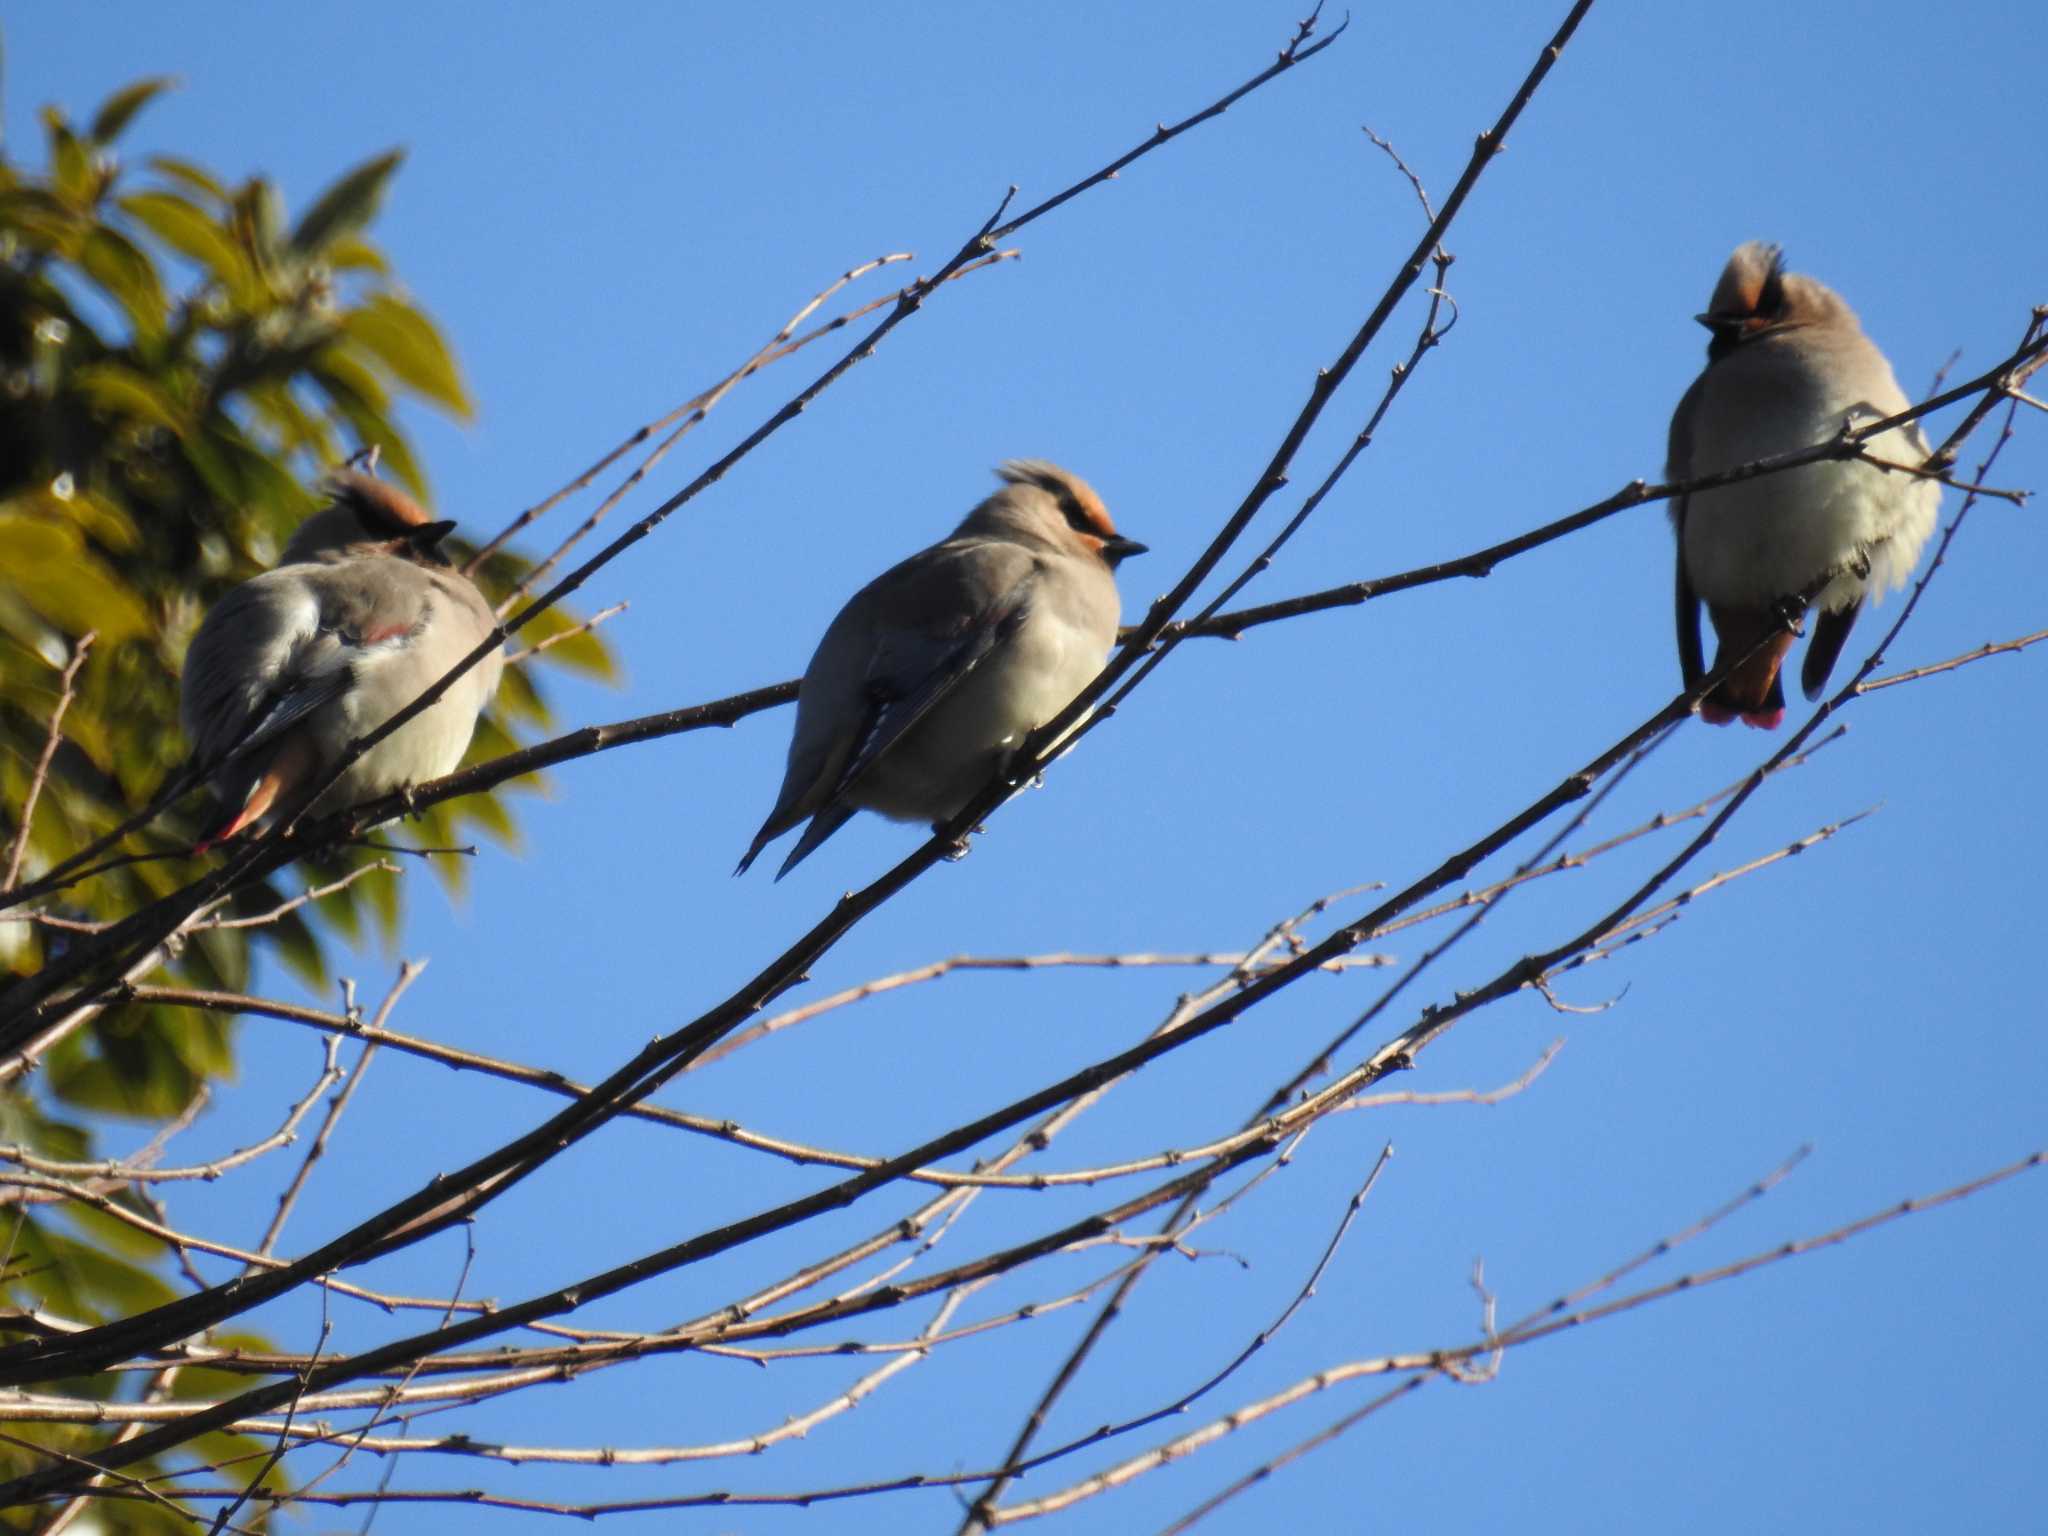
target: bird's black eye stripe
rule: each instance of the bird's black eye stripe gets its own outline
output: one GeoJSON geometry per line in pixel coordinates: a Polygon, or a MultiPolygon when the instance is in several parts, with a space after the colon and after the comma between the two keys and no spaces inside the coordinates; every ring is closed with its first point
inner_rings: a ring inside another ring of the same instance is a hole
{"type": "Polygon", "coordinates": [[[1061,497],[1060,502],[1061,510],[1067,522],[1075,531],[1093,535],[1099,532],[1085,508],[1073,497],[1061,497]]]}

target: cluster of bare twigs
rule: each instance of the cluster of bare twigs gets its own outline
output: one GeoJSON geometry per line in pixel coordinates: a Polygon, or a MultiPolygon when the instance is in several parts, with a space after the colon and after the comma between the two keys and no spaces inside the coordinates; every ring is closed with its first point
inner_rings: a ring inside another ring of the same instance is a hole
{"type": "MultiPolygon", "coordinates": [[[[1465,1017],[1528,991],[1570,1014],[1559,979],[1664,933],[1688,905],[1839,834],[1851,816],[1719,872],[1696,869],[1713,838],[1774,776],[1798,770],[1840,734],[1832,718],[1863,695],[2034,644],[2039,632],[1887,677],[1873,673],[1941,566],[1941,554],[1857,672],[1737,784],[1629,828],[1595,831],[1595,812],[1717,679],[1678,697],[1397,892],[1326,896],[1229,952],[954,956],[762,1016],[850,931],[927,870],[1050,761],[1047,743],[1091,732],[1183,644],[1473,575],[1644,502],[1821,459],[1859,457],[1876,434],[1950,404],[1970,407],[1925,467],[1964,490],[1941,552],[1983,494],[1995,444],[1967,483],[1949,474],[1966,440],[2002,407],[2008,434],[2027,379],[2048,360],[2048,314],[2036,311],[2007,359],[1895,418],[1685,487],[1632,483],[1594,505],[1451,561],[1251,607],[1228,609],[1354,464],[1454,323],[1445,234],[1589,8],[1579,0],[1437,208],[1413,180],[1428,224],[1411,255],[1317,381],[1254,485],[1085,696],[1027,746],[1015,782],[996,783],[913,854],[834,908],[726,999],[588,1085],[541,1066],[457,1049],[394,1026],[416,967],[405,967],[375,1009],[318,1007],[150,982],[165,956],[208,924],[273,922],[286,911],[228,920],[222,909],[247,884],[412,806],[476,792],[556,763],[733,720],[791,701],[792,682],[659,715],[584,728],[383,801],[251,843],[187,889],[104,929],[72,923],[49,900],[131,845],[160,804],[67,863],[25,882],[13,849],[0,920],[79,929],[59,959],[0,999],[0,1080],[16,1078],[94,1014],[128,1000],[264,1018],[317,1038],[312,1077],[265,1136],[229,1154],[174,1163],[181,1121],[126,1158],[71,1163],[0,1145],[0,1196],[18,1207],[68,1203],[165,1245],[182,1263],[191,1289],[164,1304],[102,1324],[41,1310],[0,1320],[0,1422],[108,1428],[90,1455],[59,1454],[0,1488],[0,1503],[43,1503],[66,1520],[94,1497],[214,1509],[224,1530],[266,1504],[457,1503],[581,1516],[708,1505],[817,1502],[945,1487],[960,1490],[967,1530],[1055,1514],[1313,1398],[1363,1381],[1376,1394],[1184,1517],[1181,1530],[1267,1473],[1435,1379],[1481,1380],[1510,1348],[1830,1243],[2035,1167],[2042,1157],[1750,1260],[1623,1292],[1634,1271],[1766,1192],[1786,1168],[1725,1209],[1523,1320],[1502,1326],[1478,1276],[1482,1324],[1474,1338],[1327,1367],[1281,1391],[1224,1404],[1239,1368],[1310,1301],[1385,1163],[1362,1182],[1290,1305],[1217,1371],[1151,1410],[1059,1445],[1039,1444],[1049,1416],[1148,1269],[1265,1185],[1326,1117],[1406,1104],[1489,1102],[1525,1089],[1555,1053],[1498,1089],[1406,1094],[1383,1086],[1465,1017]],[[896,1151],[828,1146],[652,1102],[664,1086],[786,1029],[822,1022],[886,993],[990,970],[1112,968],[1201,974],[1140,1038],[978,1117],[896,1151]],[[509,1303],[379,1291],[341,1273],[463,1222],[584,1138],[623,1118],[785,1164],[833,1170],[830,1184],[509,1303]],[[575,1505],[466,1486],[399,1488],[348,1473],[374,1459],[640,1466],[730,1461],[795,1441],[957,1345],[1061,1310],[1094,1307],[1096,1319],[994,1464],[763,1493],[709,1487],[575,1505]],[[379,1055],[489,1076],[538,1095],[531,1127],[292,1257],[282,1245],[287,1217],[379,1055]],[[1236,1123],[1192,1128],[1181,1146],[1060,1166],[1059,1137],[1140,1069],[1227,1028],[1312,976],[1355,994],[1352,1023],[1265,1085],[1236,1123]],[[785,1370],[794,1410],[710,1442],[633,1446],[494,1443],[461,1427],[462,1415],[532,1387],[627,1370],[658,1356],[707,1356],[785,1370]],[[1636,856],[1650,862],[1611,908],[1439,1001],[1404,1000],[1479,923],[1534,885],[1636,856]],[[1413,341],[1334,469],[1202,609],[1186,614],[1198,590],[1231,559],[1335,396],[1419,284],[1426,302],[1413,341]],[[795,1230],[818,1237],[807,1257],[762,1281],[701,1294],[694,1316],[635,1327],[577,1327],[576,1312],[795,1230]],[[309,1287],[330,1305],[428,1317],[366,1347],[263,1352],[214,1340],[221,1325],[309,1287]],[[171,1187],[290,1165],[274,1221],[253,1248],[182,1226],[166,1206],[171,1187]],[[123,1471],[225,1429],[266,1443],[259,1468],[216,1462],[147,1482],[123,1471]],[[963,1254],[977,1209],[1062,1192],[1027,1236],[963,1254]],[[1028,1500],[1006,1497],[1015,1478],[1116,1441],[1120,1458],[1028,1500]],[[1479,864],[1557,821],[1508,875],[1463,887],[1479,864]],[[791,1363],[844,1356],[858,1365],[852,1381],[808,1388],[791,1363]],[[177,1373],[199,1368],[244,1385],[203,1396],[171,1392],[177,1373]],[[61,1386],[99,1372],[140,1378],[136,1391],[86,1396],[61,1386]],[[864,1231],[828,1241],[825,1218],[859,1205],[864,1231]],[[1411,931],[1429,942],[1411,958],[1371,950],[1411,931]],[[907,1211],[860,1203],[899,1184],[914,1197],[907,1211]],[[1147,1432],[1195,1412],[1207,1417],[1164,1440],[1147,1432]],[[234,1266],[232,1279],[208,1280],[197,1260],[234,1266]],[[1023,1302],[997,1284],[1022,1275],[1032,1292],[1023,1302]],[[1002,1137],[968,1167],[954,1160],[1002,1137]]],[[[639,449],[645,454],[533,571],[491,646],[629,550],[797,415],[950,283],[1012,255],[1000,242],[1332,44],[1310,18],[1270,68],[1054,197],[1005,222],[1008,200],[934,273],[798,334],[846,285],[908,257],[889,255],[847,271],[737,368],[510,521],[480,559],[639,449]],[[704,416],[764,369],[880,310],[884,317],[724,456],[536,597],[531,596],[704,416]]],[[[357,750],[430,703],[475,655],[357,750]]]]}

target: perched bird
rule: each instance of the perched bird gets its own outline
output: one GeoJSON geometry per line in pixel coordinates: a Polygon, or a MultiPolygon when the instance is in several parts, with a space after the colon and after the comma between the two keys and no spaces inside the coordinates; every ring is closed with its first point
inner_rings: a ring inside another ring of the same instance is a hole
{"type": "Polygon", "coordinates": [[[857,592],[828,627],[803,677],[784,781],[777,801],[734,873],[744,873],[767,843],[808,817],[811,823],[780,868],[778,880],[862,808],[904,821],[943,822],[989,782],[1027,734],[1052,719],[1100,672],[1116,634],[1120,608],[1113,572],[1120,561],[1147,548],[1118,534],[1098,495],[1077,476],[1044,461],[1010,460],[995,471],[1005,486],[972,510],[949,538],[905,560],[857,592]]]}
{"type": "MultiPolygon", "coordinates": [[[[200,850],[252,829],[261,831],[300,810],[349,745],[404,707],[488,636],[497,620],[479,591],[437,548],[455,524],[431,521],[409,496],[367,475],[345,470],[330,477],[330,503],[299,526],[277,567],[236,587],[209,610],[190,646],[182,678],[181,716],[197,762],[224,808],[200,850]]],[[[458,764],[503,672],[503,654],[496,651],[460,677],[433,705],[355,760],[318,802],[318,810],[333,810],[447,773],[458,764]]]]}
{"type": "MultiPolygon", "coordinates": [[[[1711,723],[1777,728],[1785,711],[1780,669],[1795,635],[1779,624],[1816,582],[1826,581],[1800,678],[1807,698],[1818,698],[1865,600],[1905,584],[1935,523],[1941,486],[1931,479],[1854,460],[1827,460],[1681,497],[1670,508],[1677,535],[1676,620],[1682,675],[1689,690],[1704,678],[1697,606],[1704,600],[1720,644],[1715,666],[1747,659],[1701,701],[1699,713],[1711,723]]],[[[1707,365],[1680,401],[1669,430],[1668,476],[1678,482],[1827,441],[1843,430],[1895,414],[1909,406],[1885,357],[1863,333],[1856,315],[1836,293],[1813,278],[1785,272],[1778,247],[1752,241],[1735,249],[1699,322],[1711,332],[1707,365]]],[[[1919,467],[1929,452],[1917,424],[1907,423],[1867,441],[1865,449],[1889,463],[1919,467]]]]}

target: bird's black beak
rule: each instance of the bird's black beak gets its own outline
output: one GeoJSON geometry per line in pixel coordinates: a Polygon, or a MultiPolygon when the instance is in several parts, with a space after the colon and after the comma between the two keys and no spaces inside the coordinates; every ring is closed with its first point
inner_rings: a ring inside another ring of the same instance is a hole
{"type": "Polygon", "coordinates": [[[1124,559],[1149,552],[1147,546],[1134,540],[1118,535],[1103,541],[1101,552],[1106,562],[1114,568],[1124,559]]]}

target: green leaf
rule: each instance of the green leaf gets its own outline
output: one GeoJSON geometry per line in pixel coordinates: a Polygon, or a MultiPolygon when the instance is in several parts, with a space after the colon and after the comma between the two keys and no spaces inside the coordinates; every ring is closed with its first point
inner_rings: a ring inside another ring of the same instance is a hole
{"type": "Polygon", "coordinates": [[[290,240],[294,249],[308,255],[318,254],[338,238],[355,234],[375,217],[388,182],[403,159],[403,151],[393,150],[364,163],[343,175],[319,197],[301,219],[290,240]]]}
{"type": "MultiPolygon", "coordinates": [[[[479,721],[466,763],[489,761],[519,749],[522,743],[507,733],[499,720],[487,712],[479,721]]],[[[543,771],[534,769],[505,782],[491,792],[495,797],[516,794],[552,795],[551,782],[543,771]]]]}
{"type": "Polygon", "coordinates": [[[104,414],[141,420],[184,436],[188,425],[176,401],[169,397],[151,378],[121,363],[107,361],[84,365],[73,372],[74,387],[89,404],[104,414]]]}
{"type": "Polygon", "coordinates": [[[8,557],[8,574],[18,570],[24,575],[60,559],[70,559],[78,549],[78,542],[66,526],[49,518],[38,518],[23,510],[23,502],[0,502],[0,543],[4,543],[8,557]]]}
{"type": "Polygon", "coordinates": [[[0,1137],[13,1144],[24,1144],[41,1155],[67,1161],[82,1161],[88,1159],[91,1143],[81,1126],[47,1117],[42,1106],[24,1096],[0,1097],[0,1137]]]}
{"type": "MultiPolygon", "coordinates": [[[[124,1255],[139,1262],[148,1262],[166,1256],[166,1245],[163,1240],[91,1205],[73,1204],[67,1208],[67,1216],[97,1247],[124,1255]]],[[[125,1206],[133,1211],[133,1204],[125,1206]]]]}
{"type": "Polygon", "coordinates": [[[68,501],[60,501],[52,494],[48,498],[53,510],[68,514],[87,535],[105,549],[117,554],[132,551],[139,542],[139,533],[127,510],[112,500],[88,490],[77,489],[68,501]]]}
{"type": "Polygon", "coordinates": [[[179,1057],[196,1077],[232,1077],[234,1064],[231,1042],[232,1017],[212,1011],[176,1010],[175,1027],[169,1036],[179,1057]]]}
{"type": "Polygon", "coordinates": [[[413,306],[381,293],[346,315],[343,328],[346,335],[376,357],[395,378],[463,420],[474,414],[452,357],[434,325],[413,306]]]}
{"type": "Polygon", "coordinates": [[[212,433],[199,432],[186,435],[182,443],[186,461],[204,484],[205,489],[221,506],[236,507],[241,505],[241,487],[235,478],[228,456],[220,451],[212,433]]]}
{"type": "Polygon", "coordinates": [[[47,188],[28,186],[12,189],[0,198],[0,221],[9,233],[40,251],[68,255],[73,250],[86,224],[77,211],[47,188]]]}
{"type": "MultiPolygon", "coordinates": [[[[248,965],[249,947],[230,934],[219,930],[204,930],[197,934],[181,959],[179,967],[183,978],[204,989],[246,993],[249,984],[248,965]]],[[[163,1028],[183,1028],[183,1015],[174,1016],[167,1009],[160,1018],[163,1028]]]]}
{"type": "Polygon", "coordinates": [[[328,980],[325,958],[317,935],[297,911],[286,914],[267,930],[269,941],[289,970],[310,988],[324,988],[328,980]]]}
{"type": "Polygon", "coordinates": [[[390,266],[380,251],[359,236],[345,235],[331,241],[322,254],[323,260],[336,271],[365,271],[386,277],[390,271],[390,266]]]}
{"type": "MultiPolygon", "coordinates": [[[[241,522],[237,525],[245,541],[254,533],[281,546],[285,534],[314,509],[315,502],[304,486],[275,459],[247,441],[231,419],[218,414],[210,419],[206,430],[185,433],[180,444],[187,459],[222,507],[232,509],[241,522]]],[[[273,548],[262,551],[259,563],[269,564],[277,552],[273,548]]]]}
{"type": "Polygon", "coordinates": [[[267,273],[279,263],[283,221],[282,200],[274,184],[260,176],[251,178],[234,197],[238,228],[248,249],[256,260],[259,268],[267,273]]]}
{"type": "Polygon", "coordinates": [[[23,512],[18,502],[0,503],[0,547],[8,550],[8,573],[19,585],[21,599],[61,632],[75,637],[90,629],[99,631],[101,647],[112,647],[148,628],[149,612],[130,586],[122,582],[90,552],[76,526],[23,512]]]}
{"type": "Polygon", "coordinates": [[[376,373],[344,347],[331,345],[314,360],[312,369],[315,379],[338,405],[351,412],[364,411],[381,417],[390,410],[390,394],[376,373]]]}
{"type": "Polygon", "coordinates": [[[367,877],[357,885],[377,918],[379,929],[388,936],[396,937],[400,923],[401,891],[399,876],[381,872],[367,877]]]}
{"type": "MultiPolygon", "coordinates": [[[[454,814],[455,802],[430,807],[411,824],[413,847],[448,847],[462,844],[466,839],[454,814]]],[[[453,899],[459,900],[466,895],[472,872],[473,860],[461,855],[431,856],[427,861],[446,893],[453,899]]]]}
{"type": "Polygon", "coordinates": [[[550,721],[550,712],[531,674],[531,662],[507,669],[493,705],[493,713],[509,725],[514,722],[528,724],[544,729],[550,721]]]}
{"type": "MultiPolygon", "coordinates": [[[[182,1366],[167,1387],[167,1395],[174,1401],[200,1401],[221,1399],[248,1387],[252,1379],[248,1374],[200,1365],[182,1366]]],[[[221,1351],[266,1354],[276,1350],[276,1344],[265,1335],[251,1331],[222,1329],[212,1332],[206,1340],[210,1346],[221,1351]]]]}
{"type": "Polygon", "coordinates": [[[88,232],[80,251],[80,265],[126,312],[139,338],[153,338],[163,333],[168,305],[159,277],[151,259],[122,234],[103,225],[88,232]]]}
{"type": "Polygon", "coordinates": [[[463,766],[495,759],[518,749],[520,743],[508,733],[494,710],[487,710],[478,720],[472,740],[463,760],[463,766]]]}
{"type": "Polygon", "coordinates": [[[91,205],[95,178],[89,151],[71,130],[63,114],[55,107],[47,106],[40,112],[49,138],[52,184],[57,196],[72,208],[83,210],[91,205]]]}
{"type": "Polygon", "coordinates": [[[424,500],[427,496],[424,476],[404,436],[387,415],[390,399],[381,380],[342,347],[331,347],[321,354],[313,379],[352,428],[360,445],[377,445],[381,451],[380,466],[424,500]]]}
{"type": "Polygon", "coordinates": [[[122,133],[139,110],[159,94],[178,84],[174,77],[160,76],[142,79],[118,90],[104,102],[93,118],[89,131],[90,138],[101,144],[108,144],[122,133]]]}
{"type": "Polygon", "coordinates": [[[493,795],[467,796],[450,804],[458,822],[472,823],[481,828],[495,842],[509,851],[518,852],[523,846],[523,839],[510,813],[500,799],[493,795]]]}
{"type": "Polygon", "coordinates": [[[169,1387],[169,1395],[173,1400],[194,1401],[218,1401],[248,1388],[253,1378],[245,1373],[196,1365],[183,1365],[169,1387]]]}
{"type": "Polygon", "coordinates": [[[330,423],[327,418],[307,410],[284,382],[276,382],[250,388],[248,397],[258,413],[272,425],[277,435],[275,446],[282,455],[288,458],[303,452],[320,462],[342,457],[334,448],[330,423]]]}
{"type": "Polygon", "coordinates": [[[142,1053],[131,1052],[121,1062],[105,1057],[84,1060],[72,1069],[51,1073],[50,1089],[63,1103],[124,1117],[159,1118],[178,1114],[189,1102],[197,1084],[176,1058],[154,1041],[158,1049],[142,1053]]]}
{"type": "Polygon", "coordinates": [[[224,206],[231,202],[231,195],[225,185],[196,163],[177,156],[159,154],[149,157],[145,163],[153,170],[212,198],[224,206]]]}
{"type": "Polygon", "coordinates": [[[284,464],[240,433],[221,432],[216,435],[217,446],[235,466],[237,480],[242,488],[240,504],[245,511],[265,513],[271,528],[285,533],[294,528],[319,505],[315,497],[284,464]]]}
{"type": "Polygon", "coordinates": [[[0,1291],[29,1306],[46,1308],[74,1318],[96,1319],[104,1314],[74,1287],[75,1276],[66,1266],[52,1241],[53,1235],[45,1222],[33,1219],[18,1223],[18,1229],[10,1233],[6,1266],[0,1273],[0,1291]]]}
{"type": "Polygon", "coordinates": [[[199,207],[176,193],[158,190],[136,193],[120,199],[117,206],[165,244],[218,281],[240,302],[252,302],[252,273],[231,232],[199,207]]]}
{"type": "Polygon", "coordinates": [[[176,1294],[159,1276],[56,1231],[46,1234],[47,1252],[80,1297],[90,1297],[95,1304],[93,1310],[101,1315],[131,1314],[173,1301],[176,1294]]]}

